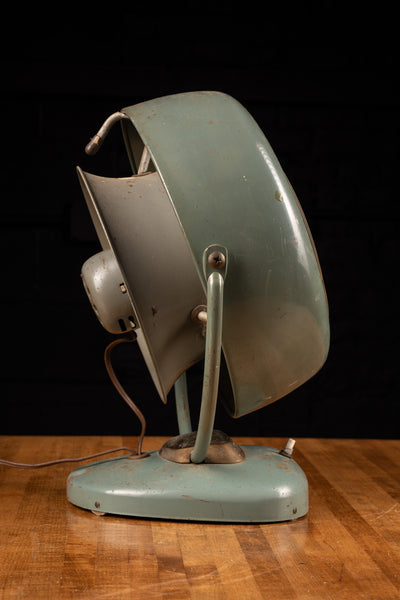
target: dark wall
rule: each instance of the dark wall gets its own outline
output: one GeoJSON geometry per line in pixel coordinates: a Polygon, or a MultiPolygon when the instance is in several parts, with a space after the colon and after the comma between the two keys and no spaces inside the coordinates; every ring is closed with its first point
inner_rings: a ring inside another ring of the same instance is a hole
{"type": "MultiPolygon", "coordinates": [[[[233,10],[230,3],[202,4],[198,11],[172,3],[167,10],[112,7],[85,17],[80,10],[48,14],[10,12],[3,26],[9,33],[1,49],[2,109],[2,198],[0,216],[2,254],[1,301],[3,352],[1,375],[1,434],[137,434],[139,426],[110,383],[103,364],[103,349],[112,338],[97,322],[80,283],[80,265],[99,249],[77,180],[75,166],[110,177],[130,174],[118,126],[111,133],[100,153],[94,159],[85,156],[84,147],[108,115],[122,107],[165,94],[201,89],[218,90],[232,95],[251,112],[268,138],[300,200],[314,236],[326,284],[330,308],[332,342],[327,364],[311,381],[276,404],[234,422],[218,411],[217,426],[232,434],[395,437],[399,436],[398,333],[399,214],[398,210],[399,128],[398,64],[393,29],[395,15],[365,7],[359,12],[329,0],[303,6],[286,4],[261,15],[255,3],[233,10]]],[[[116,349],[114,359],[117,373],[147,417],[149,433],[176,434],[173,400],[165,407],[160,403],[135,344],[116,349]]],[[[201,377],[201,365],[190,374],[191,397],[197,408],[201,377]]]]}

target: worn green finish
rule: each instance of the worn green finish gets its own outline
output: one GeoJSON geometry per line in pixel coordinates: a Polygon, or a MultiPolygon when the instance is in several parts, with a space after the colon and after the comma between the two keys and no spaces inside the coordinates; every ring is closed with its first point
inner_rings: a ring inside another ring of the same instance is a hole
{"type": "Polygon", "coordinates": [[[291,459],[280,455],[277,449],[260,446],[242,446],[246,454],[246,461],[235,464],[179,464],[162,459],[155,450],[146,458],[138,459],[120,458],[103,461],[76,469],[68,477],[67,492],[69,501],[83,508],[104,513],[142,517],[223,522],[272,522],[292,520],[305,515],[308,510],[308,486],[306,477],[300,467],[291,459]]]}
{"type": "Polygon", "coordinates": [[[316,250],[302,209],[266,137],[243,106],[231,97],[217,92],[194,92],[159,98],[123,109],[109,122],[121,119],[126,148],[135,174],[116,180],[78,171],[81,186],[103,250],[82,269],[89,297],[103,325],[114,334],[118,324],[131,324],[160,397],[165,401],[174,384],[180,433],[188,433],[191,428],[185,371],[204,356],[205,362],[202,403],[197,434],[189,465],[168,461],[155,451],[144,457],[129,457],[102,461],[75,470],[68,478],[68,498],[74,504],[97,512],[158,518],[242,522],[274,522],[294,519],[308,513],[308,486],[306,476],[293,459],[273,448],[244,446],[245,460],[235,464],[204,464],[213,428],[217,393],[233,418],[261,408],[294,390],[321,369],[329,349],[329,323],[327,299],[316,250]],[[205,260],[211,249],[219,248],[229,260],[229,273],[225,266],[220,273],[205,260]],[[204,340],[204,323],[196,322],[192,312],[207,304],[207,332],[204,340]]]}
{"type": "Polygon", "coordinates": [[[222,251],[227,262],[227,249],[212,245],[203,252],[203,269],[207,282],[207,323],[204,368],[203,383],[200,414],[195,445],[191,455],[191,462],[196,463],[202,463],[206,457],[213,431],[218,394],[221,358],[221,349],[223,318],[223,300],[224,280],[226,273],[227,264],[220,270],[213,269],[208,263],[208,259],[215,250],[222,251]]]}
{"type": "Polygon", "coordinates": [[[123,109],[130,120],[121,121],[126,144],[134,169],[145,143],[152,158],[151,166],[159,173],[188,242],[194,263],[204,287],[206,283],[201,269],[203,249],[212,243],[224,245],[230,253],[230,271],[224,289],[224,316],[222,344],[230,381],[222,397],[229,413],[235,418],[267,405],[294,390],[317,372],[325,362],[329,345],[329,324],[326,294],[316,251],[304,216],[294,192],[264,134],[243,106],[231,97],[217,92],[193,92],[159,98],[123,109]]]}
{"type": "Polygon", "coordinates": [[[188,395],[187,386],[187,382],[186,371],[176,380],[174,387],[176,411],[179,431],[180,434],[186,434],[192,432],[192,428],[188,395]]]}

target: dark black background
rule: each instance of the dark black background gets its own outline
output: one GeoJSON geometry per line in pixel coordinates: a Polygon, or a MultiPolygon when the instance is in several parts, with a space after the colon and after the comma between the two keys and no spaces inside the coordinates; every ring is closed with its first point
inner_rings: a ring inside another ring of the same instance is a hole
{"type": "MultiPolygon", "coordinates": [[[[126,106],[155,97],[192,90],[218,90],[232,95],[251,112],[268,138],[300,200],[314,236],[326,284],[331,318],[331,349],[325,366],[313,379],[278,403],[233,422],[219,408],[216,425],[231,434],[255,435],[399,437],[398,332],[399,215],[397,186],[399,134],[398,62],[395,23],[398,16],[383,3],[366,5],[325,1],[294,4],[220,3],[149,5],[94,6],[83,15],[82,6],[42,10],[11,8],[2,23],[1,74],[2,89],[1,290],[2,341],[1,398],[1,434],[138,434],[138,423],[110,384],[103,362],[103,350],[112,337],[100,326],[88,302],[80,281],[80,265],[99,248],[74,171],[77,164],[87,171],[115,177],[130,174],[118,126],[114,128],[100,153],[94,159],[85,156],[84,147],[108,115],[126,106]]],[[[167,407],[160,402],[135,344],[116,349],[114,357],[116,373],[147,416],[149,434],[176,434],[173,394],[167,407]]],[[[190,395],[196,413],[201,385],[201,364],[189,374],[190,395]]]]}

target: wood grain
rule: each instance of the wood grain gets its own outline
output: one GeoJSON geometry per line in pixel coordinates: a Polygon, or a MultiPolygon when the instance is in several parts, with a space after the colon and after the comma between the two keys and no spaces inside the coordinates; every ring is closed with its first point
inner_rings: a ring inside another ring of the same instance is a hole
{"type": "MultiPolygon", "coordinates": [[[[5,599],[67,598],[120,599],[236,599],[245,600],[344,599],[399,600],[400,593],[400,440],[340,440],[298,439],[294,457],[306,472],[310,487],[310,511],[306,517],[290,523],[254,525],[167,522],[109,516],[99,517],[68,503],[65,491],[66,477],[77,465],[65,464],[34,470],[21,470],[0,466],[0,598],[5,599]]],[[[80,456],[122,445],[135,445],[135,439],[112,437],[101,438],[61,437],[7,437],[0,438],[0,458],[23,462],[37,462],[56,458],[80,456]]],[[[268,445],[281,448],[286,439],[235,438],[239,443],[268,445]]],[[[158,448],[166,438],[145,438],[145,450],[158,448]]]]}

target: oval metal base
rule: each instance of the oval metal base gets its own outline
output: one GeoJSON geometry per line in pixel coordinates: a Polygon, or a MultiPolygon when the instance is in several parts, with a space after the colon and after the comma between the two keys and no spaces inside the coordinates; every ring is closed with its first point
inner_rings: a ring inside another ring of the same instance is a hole
{"type": "Polygon", "coordinates": [[[261,446],[242,446],[246,456],[245,461],[234,464],[182,464],[171,462],[160,457],[157,451],[150,452],[147,458],[137,461],[125,456],[98,462],[78,468],[69,475],[67,485],[68,500],[78,506],[92,511],[140,517],[185,520],[231,522],[273,522],[293,520],[305,515],[308,510],[308,483],[305,474],[293,459],[281,455],[277,449],[261,446]]]}

